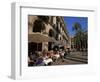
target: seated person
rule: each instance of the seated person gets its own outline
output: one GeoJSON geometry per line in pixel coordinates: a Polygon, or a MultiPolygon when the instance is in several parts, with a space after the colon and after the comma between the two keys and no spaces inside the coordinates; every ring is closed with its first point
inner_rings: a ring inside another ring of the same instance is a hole
{"type": "Polygon", "coordinates": [[[39,66],[43,66],[44,65],[43,60],[42,54],[40,52],[36,53],[38,54],[38,58],[36,60],[36,65],[39,66]]]}
{"type": "Polygon", "coordinates": [[[50,52],[50,56],[52,59],[54,55],[54,51],[52,49],[50,52]]]}
{"type": "Polygon", "coordinates": [[[28,66],[33,66],[34,65],[34,61],[32,60],[31,59],[28,55],[28,66]]]}
{"type": "Polygon", "coordinates": [[[59,50],[58,52],[57,50],[54,54],[53,58],[52,58],[54,62],[60,58],[59,50]]]}
{"type": "Polygon", "coordinates": [[[41,57],[39,57],[36,62],[36,65],[39,66],[43,66],[44,65],[43,60],[43,58],[41,57]]]}
{"type": "Polygon", "coordinates": [[[51,57],[50,52],[49,52],[43,56],[43,63],[46,65],[51,65],[53,61],[51,57]]]}
{"type": "Polygon", "coordinates": [[[59,51],[56,51],[54,55],[55,58],[56,56],[56,59],[60,58],[59,51]]]}

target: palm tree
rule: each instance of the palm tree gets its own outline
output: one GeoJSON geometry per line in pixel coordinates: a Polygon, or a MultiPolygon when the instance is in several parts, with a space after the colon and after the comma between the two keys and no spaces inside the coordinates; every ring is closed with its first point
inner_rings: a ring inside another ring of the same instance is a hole
{"type": "Polygon", "coordinates": [[[75,31],[75,36],[74,43],[76,46],[79,51],[82,47],[84,45],[82,44],[83,42],[83,38],[84,36],[83,31],[81,25],[82,24],[75,22],[77,23],[74,23],[73,27],[73,31],[75,31]]]}
{"type": "Polygon", "coordinates": [[[83,42],[83,46],[85,50],[87,50],[87,46],[88,42],[87,39],[88,41],[87,31],[84,32],[83,42]]]}
{"type": "Polygon", "coordinates": [[[77,22],[73,24],[73,31],[76,31],[77,32],[82,30],[81,24],[77,22]]]}

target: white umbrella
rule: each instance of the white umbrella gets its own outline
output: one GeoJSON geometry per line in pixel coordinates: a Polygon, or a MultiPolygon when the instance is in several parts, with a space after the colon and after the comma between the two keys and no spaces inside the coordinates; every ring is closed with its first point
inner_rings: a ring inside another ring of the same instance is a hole
{"type": "Polygon", "coordinates": [[[38,44],[38,43],[47,42],[54,42],[55,40],[55,39],[50,37],[47,35],[37,32],[38,33],[34,33],[28,34],[28,41],[30,42],[34,42],[38,44]]]}
{"type": "Polygon", "coordinates": [[[48,42],[50,39],[48,36],[37,32],[37,33],[28,34],[28,41],[31,42],[41,43],[42,42],[48,42]]]}

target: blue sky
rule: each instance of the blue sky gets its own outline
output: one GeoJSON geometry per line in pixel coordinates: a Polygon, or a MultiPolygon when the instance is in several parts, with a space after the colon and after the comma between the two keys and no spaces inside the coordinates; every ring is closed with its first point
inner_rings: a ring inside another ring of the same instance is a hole
{"type": "Polygon", "coordinates": [[[64,22],[65,20],[66,27],[68,31],[70,36],[74,36],[75,33],[72,28],[74,23],[78,22],[79,23],[81,24],[83,30],[84,29],[86,32],[88,29],[88,18],[86,17],[66,17],[68,16],[64,17],[64,22]]]}

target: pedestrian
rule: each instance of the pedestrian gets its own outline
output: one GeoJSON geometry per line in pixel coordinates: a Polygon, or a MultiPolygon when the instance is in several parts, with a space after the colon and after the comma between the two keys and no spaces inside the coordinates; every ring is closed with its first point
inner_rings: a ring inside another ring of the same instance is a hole
{"type": "Polygon", "coordinates": [[[64,61],[64,56],[65,52],[63,51],[64,50],[60,51],[60,56],[62,60],[63,63],[64,61]]]}
{"type": "Polygon", "coordinates": [[[66,58],[67,55],[68,57],[68,49],[66,49],[64,54],[64,58],[66,58]]]}

